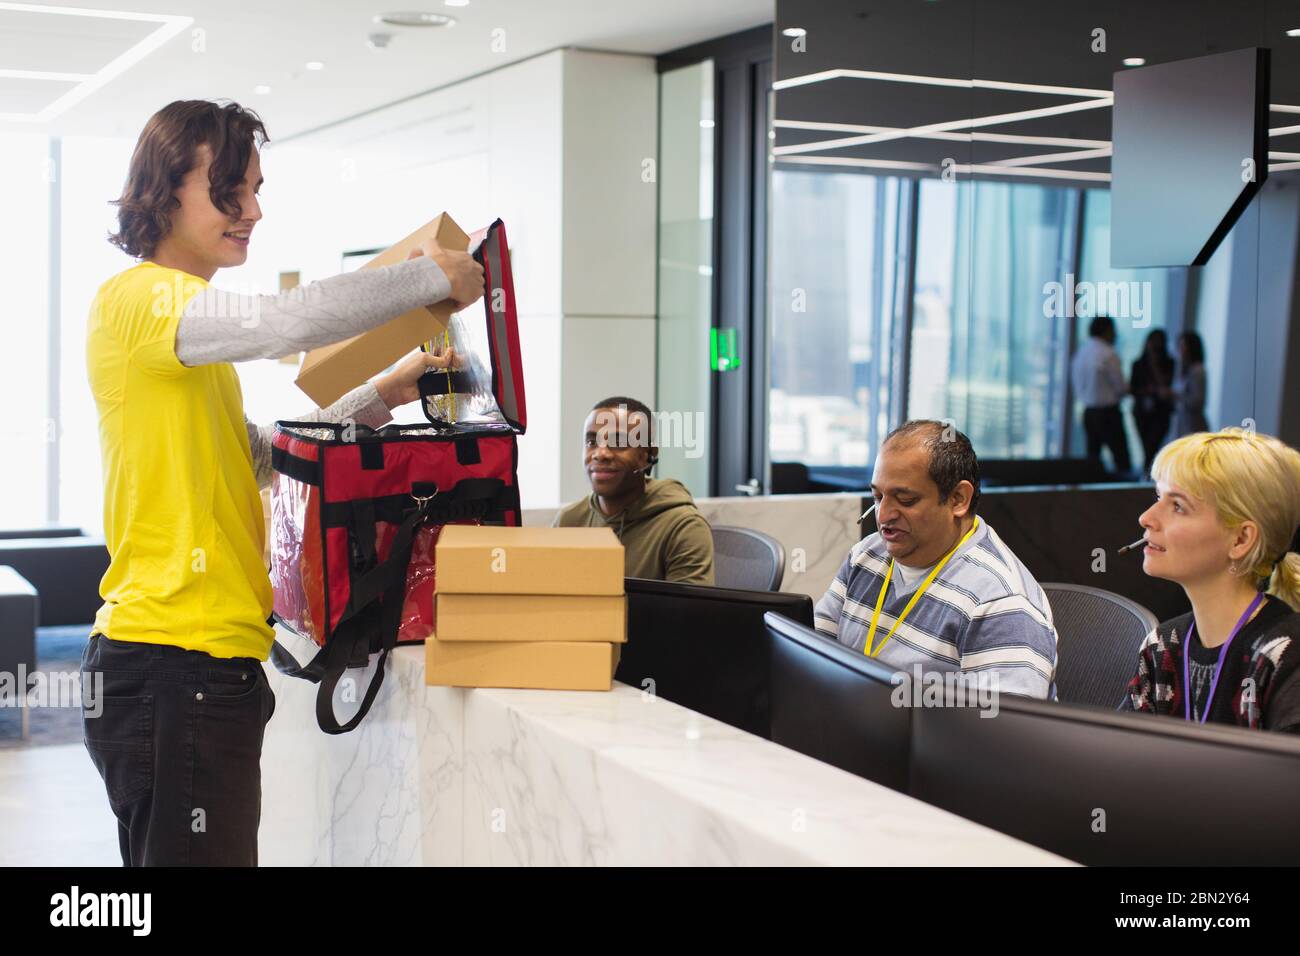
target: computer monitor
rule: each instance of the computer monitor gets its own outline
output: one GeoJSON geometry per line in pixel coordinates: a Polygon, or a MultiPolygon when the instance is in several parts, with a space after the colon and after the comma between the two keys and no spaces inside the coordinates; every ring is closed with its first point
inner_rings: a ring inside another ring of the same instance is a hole
{"type": "Polygon", "coordinates": [[[771,649],[771,739],[777,743],[900,791],[908,790],[911,710],[895,703],[896,676],[893,670],[808,627],[770,614],[764,619],[771,649]]]}
{"type": "Polygon", "coordinates": [[[629,578],[624,581],[628,605],[628,641],[623,647],[615,679],[757,735],[769,737],[768,649],[762,618],[768,612],[811,624],[813,617],[812,599],[807,595],[779,592],[755,591],[629,578]]]}
{"type": "Polygon", "coordinates": [[[1300,741],[1289,735],[1126,713],[1110,713],[1002,695],[995,717],[981,717],[974,709],[914,707],[912,714],[911,795],[1076,861],[1091,865],[1294,865],[1300,857],[1300,741]]]}

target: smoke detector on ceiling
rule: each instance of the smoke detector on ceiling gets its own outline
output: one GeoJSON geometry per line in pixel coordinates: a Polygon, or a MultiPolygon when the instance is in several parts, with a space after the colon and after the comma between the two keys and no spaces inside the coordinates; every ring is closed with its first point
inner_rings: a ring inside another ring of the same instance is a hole
{"type": "Polygon", "coordinates": [[[437,13],[416,11],[399,11],[380,14],[374,18],[375,22],[393,26],[406,27],[444,27],[455,26],[456,18],[446,15],[437,13]]]}

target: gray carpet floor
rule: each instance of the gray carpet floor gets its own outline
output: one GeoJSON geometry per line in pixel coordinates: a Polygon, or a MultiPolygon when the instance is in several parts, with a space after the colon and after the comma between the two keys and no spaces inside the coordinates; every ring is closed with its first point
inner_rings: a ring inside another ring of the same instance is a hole
{"type": "MultiPolygon", "coordinates": [[[[0,707],[0,750],[57,744],[80,743],[83,738],[81,709],[79,705],[64,707],[35,707],[29,711],[29,739],[23,740],[21,736],[21,711],[13,707],[0,707]]],[[[37,670],[47,674],[78,672],[82,653],[90,631],[89,624],[64,627],[44,627],[37,630],[37,670]]]]}

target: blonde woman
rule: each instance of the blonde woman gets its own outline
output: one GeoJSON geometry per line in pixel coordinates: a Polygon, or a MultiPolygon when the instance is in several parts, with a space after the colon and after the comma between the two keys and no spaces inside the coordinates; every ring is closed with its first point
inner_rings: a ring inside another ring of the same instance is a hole
{"type": "Polygon", "coordinates": [[[1144,573],[1181,584],[1194,610],[1159,625],[1141,646],[1137,673],[1130,682],[1124,708],[1190,720],[1300,733],[1300,591],[1300,533],[1300,452],[1271,437],[1233,428],[1214,433],[1195,433],[1176,440],[1160,450],[1150,471],[1157,488],[1157,502],[1138,519],[1145,532],[1144,573]]]}

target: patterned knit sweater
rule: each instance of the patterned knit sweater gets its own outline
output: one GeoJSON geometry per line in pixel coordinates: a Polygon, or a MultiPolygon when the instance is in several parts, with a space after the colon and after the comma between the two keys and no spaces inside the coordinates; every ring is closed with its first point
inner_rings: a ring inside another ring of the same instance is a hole
{"type": "MultiPolygon", "coordinates": [[[[1207,722],[1233,724],[1250,728],[1300,733],[1300,617],[1278,598],[1267,598],[1257,615],[1241,629],[1227,654],[1207,722]]],[[[1184,714],[1183,656],[1193,617],[1191,612],[1162,623],[1145,639],[1141,647],[1137,672],[1130,682],[1122,709],[1182,718],[1184,714]]]]}

